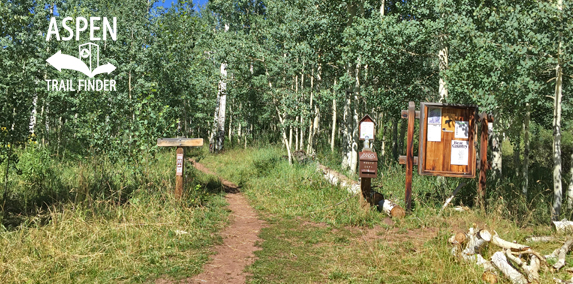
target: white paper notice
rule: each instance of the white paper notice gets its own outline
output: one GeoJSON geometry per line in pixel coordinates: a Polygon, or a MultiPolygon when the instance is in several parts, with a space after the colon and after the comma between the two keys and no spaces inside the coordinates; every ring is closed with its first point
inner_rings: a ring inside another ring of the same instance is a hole
{"type": "Polygon", "coordinates": [[[360,139],[366,139],[373,140],[374,138],[374,123],[372,122],[365,121],[360,124],[360,139]]]}
{"type": "Polygon", "coordinates": [[[462,138],[467,139],[469,134],[469,126],[468,121],[455,121],[455,138],[462,138]]]}
{"type": "Polygon", "coordinates": [[[451,165],[468,165],[469,155],[469,148],[468,141],[460,141],[452,140],[451,149],[451,165]]]}
{"type": "Polygon", "coordinates": [[[441,129],[441,125],[439,124],[434,125],[430,124],[428,125],[427,136],[427,141],[432,142],[441,142],[441,133],[442,135],[441,129]]]}
{"type": "Polygon", "coordinates": [[[428,113],[428,124],[441,124],[442,109],[440,108],[429,108],[428,113]]]}

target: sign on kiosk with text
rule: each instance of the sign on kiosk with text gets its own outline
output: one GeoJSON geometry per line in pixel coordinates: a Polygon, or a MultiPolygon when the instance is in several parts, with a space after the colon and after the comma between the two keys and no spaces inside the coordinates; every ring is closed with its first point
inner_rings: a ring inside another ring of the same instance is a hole
{"type": "Polygon", "coordinates": [[[474,178],[476,171],[476,149],[475,144],[477,109],[475,106],[458,105],[435,103],[421,103],[420,114],[420,120],[419,163],[418,167],[420,175],[427,175],[470,178],[474,178]]]}
{"type": "Polygon", "coordinates": [[[370,149],[369,142],[370,140],[374,140],[375,132],[375,124],[370,116],[367,115],[363,118],[362,118],[359,124],[359,139],[362,140],[368,141],[367,146],[363,150],[363,152],[359,152],[359,176],[362,178],[377,178],[377,154],[370,149]]]}

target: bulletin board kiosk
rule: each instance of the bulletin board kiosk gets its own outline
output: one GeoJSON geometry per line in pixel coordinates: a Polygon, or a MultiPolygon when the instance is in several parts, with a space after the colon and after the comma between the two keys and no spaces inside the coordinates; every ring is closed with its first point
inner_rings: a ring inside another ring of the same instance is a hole
{"type": "Polygon", "coordinates": [[[482,207],[484,206],[486,177],[485,172],[489,167],[487,160],[488,130],[488,122],[493,122],[493,117],[484,113],[478,115],[478,110],[476,106],[468,105],[433,103],[424,102],[420,103],[420,110],[416,111],[415,102],[409,102],[408,110],[402,110],[401,117],[408,120],[407,147],[405,156],[400,156],[399,162],[406,165],[406,183],[405,198],[406,210],[410,211],[411,205],[413,165],[418,165],[418,174],[425,175],[465,178],[475,178],[478,166],[476,150],[477,146],[477,129],[478,121],[481,122],[480,152],[479,163],[480,171],[478,193],[478,201],[482,207]],[[420,119],[418,156],[414,156],[413,146],[414,139],[415,119],[420,119]]]}
{"type": "Polygon", "coordinates": [[[476,106],[449,105],[438,103],[428,103],[422,102],[420,106],[420,127],[418,159],[418,174],[424,175],[469,178],[475,178],[476,172],[476,138],[477,129],[476,125],[477,111],[476,106]]]}

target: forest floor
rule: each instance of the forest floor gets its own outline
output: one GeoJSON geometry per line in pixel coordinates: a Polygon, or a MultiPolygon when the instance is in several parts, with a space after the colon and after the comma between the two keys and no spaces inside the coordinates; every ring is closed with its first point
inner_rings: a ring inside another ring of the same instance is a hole
{"type": "MultiPolygon", "coordinates": [[[[364,208],[360,206],[358,198],[350,198],[352,194],[341,188],[330,184],[316,169],[315,163],[290,165],[281,158],[281,149],[267,148],[266,149],[228,150],[224,154],[202,156],[201,163],[214,170],[216,174],[237,184],[260,218],[266,222],[253,245],[261,248],[251,250],[257,258],[247,257],[249,264],[244,269],[245,283],[481,283],[482,270],[478,267],[460,262],[451,256],[447,239],[455,232],[467,232],[469,227],[486,228],[507,239],[523,243],[528,236],[551,235],[556,236],[556,241],[532,246],[542,254],[547,254],[562,244],[566,236],[557,235],[546,225],[521,225],[501,217],[495,211],[503,209],[497,207],[488,214],[477,211],[458,212],[447,209],[442,216],[437,216],[443,200],[430,203],[422,189],[429,191],[433,188],[426,180],[417,179],[415,184],[418,191],[414,194],[415,210],[405,218],[394,220],[373,208],[364,208]]],[[[403,185],[403,175],[400,168],[386,170],[384,185],[380,190],[398,202],[402,199],[403,185]]],[[[554,276],[563,279],[568,275],[564,272],[550,272],[542,274],[542,284],[551,281],[554,276]]],[[[207,273],[213,269],[219,274],[226,270],[208,264],[203,268],[207,273]]],[[[496,251],[492,248],[484,250],[484,257],[488,258],[496,251]]],[[[500,277],[498,283],[510,283],[508,279],[500,277]]],[[[229,227],[223,234],[234,234],[229,227]]],[[[224,246],[215,250],[227,250],[224,246]]],[[[201,275],[192,279],[201,279],[201,275]]]]}
{"type": "MultiPolygon", "coordinates": [[[[226,201],[229,203],[228,208],[230,211],[230,224],[220,233],[223,238],[223,243],[213,248],[215,254],[205,266],[203,272],[184,282],[199,283],[245,283],[247,274],[244,271],[245,267],[252,264],[255,259],[254,251],[260,249],[255,245],[261,240],[258,236],[262,227],[264,226],[264,222],[258,218],[256,211],[250,206],[247,199],[240,191],[237,185],[224,179],[220,179],[226,193],[226,201]]],[[[200,163],[194,162],[195,168],[204,173],[211,175],[216,175],[200,163]]]]}

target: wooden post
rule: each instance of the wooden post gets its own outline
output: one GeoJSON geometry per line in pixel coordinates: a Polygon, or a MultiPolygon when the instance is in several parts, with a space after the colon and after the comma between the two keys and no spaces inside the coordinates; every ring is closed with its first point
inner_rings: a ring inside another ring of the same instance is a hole
{"type": "Polygon", "coordinates": [[[178,145],[176,152],[177,157],[176,160],[176,178],[175,197],[177,198],[181,198],[183,194],[184,180],[184,170],[185,152],[183,147],[179,146],[178,145]]]}
{"type": "Polygon", "coordinates": [[[477,197],[479,206],[482,210],[485,209],[485,204],[486,182],[486,173],[489,168],[489,165],[487,159],[488,138],[489,134],[488,123],[490,119],[493,121],[493,118],[490,117],[484,112],[480,116],[482,127],[481,131],[480,152],[480,171],[478,189],[478,195],[477,197]]]}
{"type": "Polygon", "coordinates": [[[414,132],[416,115],[415,106],[414,102],[409,102],[408,113],[408,120],[407,139],[406,162],[406,180],[405,199],[406,211],[411,211],[412,180],[413,168],[414,164],[413,145],[414,132]]]}
{"type": "Polygon", "coordinates": [[[367,202],[362,204],[368,204],[372,201],[370,199],[371,193],[371,178],[367,178],[361,177],[360,180],[361,193],[363,197],[367,202]]]}
{"type": "Polygon", "coordinates": [[[198,147],[203,146],[203,138],[161,138],[157,140],[157,146],[170,147],[177,147],[176,154],[176,184],[174,193],[176,198],[181,198],[183,194],[184,186],[184,173],[185,151],[184,147],[198,147]]]}

